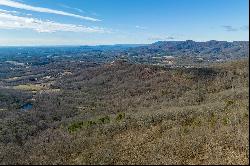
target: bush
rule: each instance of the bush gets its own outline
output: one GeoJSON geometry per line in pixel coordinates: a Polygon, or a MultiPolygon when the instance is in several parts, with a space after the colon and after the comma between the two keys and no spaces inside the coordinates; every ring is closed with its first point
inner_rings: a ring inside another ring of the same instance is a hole
{"type": "Polygon", "coordinates": [[[77,130],[82,128],[84,124],[83,122],[78,122],[71,124],[68,128],[69,133],[70,132],[74,132],[77,131],[77,130]]]}
{"type": "Polygon", "coordinates": [[[116,121],[120,121],[125,118],[125,113],[120,113],[116,116],[115,120],[116,118],[116,121]]]}
{"type": "Polygon", "coordinates": [[[226,103],[226,108],[236,103],[235,102],[234,100],[229,99],[225,101],[226,103]]]}
{"type": "Polygon", "coordinates": [[[70,132],[74,132],[78,131],[78,130],[83,128],[84,127],[90,127],[96,124],[96,122],[94,121],[90,121],[82,122],[84,121],[80,122],[76,122],[72,124],[68,127],[68,131],[70,132]]]}
{"type": "Polygon", "coordinates": [[[96,123],[95,121],[87,121],[86,123],[86,127],[90,127],[97,124],[96,123]]]}
{"type": "Polygon", "coordinates": [[[103,117],[99,119],[98,120],[99,123],[101,124],[105,124],[110,123],[110,117],[108,116],[104,116],[106,117],[103,117]]]}
{"type": "Polygon", "coordinates": [[[230,121],[228,117],[224,117],[223,120],[223,124],[226,125],[230,123],[230,121]]]}

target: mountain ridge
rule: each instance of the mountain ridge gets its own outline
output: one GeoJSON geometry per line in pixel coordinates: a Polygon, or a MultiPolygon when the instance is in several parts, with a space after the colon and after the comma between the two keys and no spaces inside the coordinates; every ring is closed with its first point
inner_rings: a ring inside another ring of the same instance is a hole
{"type": "Polygon", "coordinates": [[[222,41],[212,40],[204,42],[198,42],[191,40],[187,40],[185,41],[159,41],[154,43],[147,46],[143,46],[129,49],[135,54],[137,54],[140,56],[161,55],[182,56],[193,56],[208,57],[210,58],[215,57],[225,59],[238,59],[240,58],[249,56],[249,41],[232,41],[234,42],[222,41]]]}

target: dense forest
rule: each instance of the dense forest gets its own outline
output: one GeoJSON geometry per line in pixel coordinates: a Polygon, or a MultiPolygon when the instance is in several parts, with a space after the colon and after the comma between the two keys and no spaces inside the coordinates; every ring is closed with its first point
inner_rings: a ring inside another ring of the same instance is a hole
{"type": "Polygon", "coordinates": [[[2,63],[2,72],[0,84],[0,164],[7,164],[249,164],[249,66],[248,59],[237,60],[220,63],[212,63],[206,66],[182,67],[176,67],[148,64],[133,63],[123,59],[100,63],[61,60],[56,61],[50,61],[46,64],[37,64],[30,68],[18,64],[2,63]],[[26,104],[30,105],[29,109],[24,108],[26,104]],[[13,70],[8,72],[10,65],[13,70]]]}

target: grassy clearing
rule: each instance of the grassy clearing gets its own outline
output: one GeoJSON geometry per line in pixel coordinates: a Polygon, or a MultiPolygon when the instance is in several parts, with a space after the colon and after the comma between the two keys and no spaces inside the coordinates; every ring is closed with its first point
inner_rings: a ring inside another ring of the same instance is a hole
{"type": "Polygon", "coordinates": [[[41,86],[43,85],[37,84],[33,85],[35,84],[27,84],[25,85],[18,85],[13,87],[13,89],[21,90],[28,91],[32,91],[37,92],[38,91],[45,90],[48,88],[41,86]]]}
{"type": "Polygon", "coordinates": [[[12,87],[13,89],[27,91],[31,91],[35,93],[39,91],[44,91],[42,92],[47,93],[60,92],[60,89],[49,89],[48,87],[41,84],[28,84],[24,85],[19,85],[12,87]]]}
{"type": "Polygon", "coordinates": [[[94,119],[89,120],[85,121],[80,121],[71,123],[67,128],[70,133],[78,131],[82,129],[84,129],[98,125],[101,126],[99,125],[104,125],[117,122],[120,122],[125,119],[125,113],[120,113],[116,115],[109,115],[108,117],[108,115],[94,119]]]}

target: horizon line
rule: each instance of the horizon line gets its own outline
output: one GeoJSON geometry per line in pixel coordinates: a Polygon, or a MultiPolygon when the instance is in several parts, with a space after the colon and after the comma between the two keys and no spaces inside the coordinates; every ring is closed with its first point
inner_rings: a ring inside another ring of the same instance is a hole
{"type": "Polygon", "coordinates": [[[65,46],[70,47],[88,46],[92,47],[99,46],[107,46],[124,45],[148,45],[153,44],[157,42],[171,42],[186,41],[203,42],[215,41],[224,42],[231,42],[229,43],[236,42],[249,42],[249,40],[236,40],[232,41],[222,40],[208,40],[204,41],[192,40],[188,39],[186,40],[161,40],[150,43],[125,43],[109,44],[92,44],[94,45],[88,44],[60,44],[44,45],[0,45],[0,47],[67,47],[65,46]]]}

